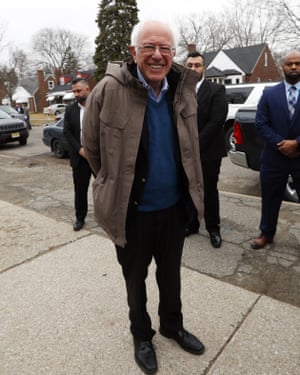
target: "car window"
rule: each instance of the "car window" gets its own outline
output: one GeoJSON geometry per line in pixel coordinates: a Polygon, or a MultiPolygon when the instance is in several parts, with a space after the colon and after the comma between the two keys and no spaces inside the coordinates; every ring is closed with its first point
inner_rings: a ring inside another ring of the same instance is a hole
{"type": "Polygon", "coordinates": [[[64,118],[63,118],[59,120],[56,124],[57,127],[59,127],[63,128],[64,124],[64,118]]]}
{"type": "Polygon", "coordinates": [[[254,88],[255,87],[233,87],[231,88],[226,88],[226,93],[227,99],[230,104],[244,104],[250,94],[254,88]]]}
{"type": "Polygon", "coordinates": [[[7,113],[12,114],[18,114],[20,113],[13,108],[9,108],[9,111],[8,109],[7,113]]]}
{"type": "Polygon", "coordinates": [[[18,114],[18,113],[14,108],[7,106],[0,106],[0,110],[1,110],[9,114],[18,114]]]}

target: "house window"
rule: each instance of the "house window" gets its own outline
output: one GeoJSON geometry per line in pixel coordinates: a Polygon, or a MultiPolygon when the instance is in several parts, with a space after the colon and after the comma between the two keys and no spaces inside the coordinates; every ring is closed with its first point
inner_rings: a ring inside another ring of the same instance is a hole
{"type": "Polygon", "coordinates": [[[50,90],[54,88],[54,81],[50,81],[49,79],[48,84],[48,89],[50,90]]]}
{"type": "Polygon", "coordinates": [[[268,67],[268,55],[265,51],[264,58],[264,67],[268,67]]]}

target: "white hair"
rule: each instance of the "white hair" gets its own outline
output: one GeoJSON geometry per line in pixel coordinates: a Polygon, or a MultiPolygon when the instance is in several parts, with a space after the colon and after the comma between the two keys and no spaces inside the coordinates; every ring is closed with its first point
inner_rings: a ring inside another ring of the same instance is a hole
{"type": "Polygon", "coordinates": [[[145,25],[152,22],[158,23],[169,29],[170,33],[172,37],[173,43],[172,47],[176,48],[178,43],[178,39],[177,34],[174,29],[171,25],[163,21],[157,20],[146,20],[138,22],[134,27],[133,27],[131,35],[131,46],[138,46],[139,36],[145,25]]]}

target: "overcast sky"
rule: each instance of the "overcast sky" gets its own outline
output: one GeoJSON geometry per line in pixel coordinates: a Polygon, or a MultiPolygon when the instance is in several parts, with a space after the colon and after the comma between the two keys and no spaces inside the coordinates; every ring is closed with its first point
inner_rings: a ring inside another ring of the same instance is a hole
{"type": "MultiPolygon", "coordinates": [[[[0,26],[6,25],[5,38],[5,42],[11,46],[20,48],[27,52],[29,51],[31,39],[35,32],[45,27],[54,28],[58,27],[78,33],[89,37],[92,49],[94,40],[98,33],[98,28],[95,22],[99,9],[98,5],[101,1],[93,0],[80,1],[54,0],[49,1],[27,0],[7,0],[1,5],[0,18],[0,26]]],[[[166,21],[175,23],[179,16],[189,15],[195,13],[200,14],[202,9],[213,10],[218,10],[224,4],[228,4],[231,0],[216,0],[206,3],[204,8],[204,1],[198,0],[137,0],[137,4],[140,11],[139,18],[144,19],[148,18],[165,19],[166,21]]],[[[0,52],[0,63],[6,58],[2,50],[0,52]]]]}

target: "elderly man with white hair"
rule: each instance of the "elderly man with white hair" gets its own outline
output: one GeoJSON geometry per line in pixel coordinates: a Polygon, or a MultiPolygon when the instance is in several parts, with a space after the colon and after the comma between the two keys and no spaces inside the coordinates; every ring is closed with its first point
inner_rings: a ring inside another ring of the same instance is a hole
{"type": "Polygon", "coordinates": [[[159,306],[160,332],[163,336],[174,339],[184,350],[197,355],[204,353],[204,345],[183,327],[180,268],[187,223],[196,207],[200,219],[203,213],[203,187],[197,125],[197,104],[195,96],[195,86],[199,77],[196,73],[172,62],[176,49],[174,33],[168,25],[159,21],[145,21],[136,25],[132,33],[130,50],[132,58],[119,64],[115,63],[109,64],[104,78],[98,83],[89,97],[84,115],[83,140],[88,160],[97,177],[94,184],[94,204],[96,220],[115,244],[118,260],[121,266],[126,285],[129,309],[130,329],[133,336],[136,362],[145,373],[154,374],[157,370],[157,362],[152,340],[155,333],[146,306],[147,298],[145,281],[152,258],[156,263],[156,278],[159,290],[159,306]]]}

